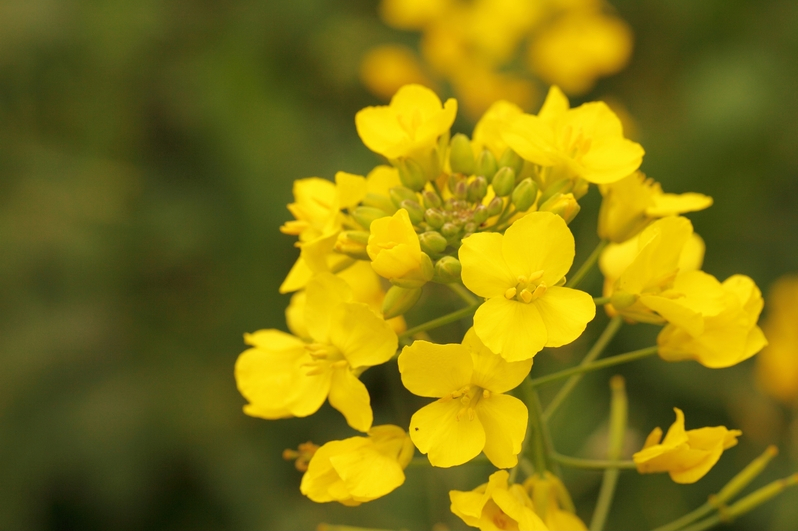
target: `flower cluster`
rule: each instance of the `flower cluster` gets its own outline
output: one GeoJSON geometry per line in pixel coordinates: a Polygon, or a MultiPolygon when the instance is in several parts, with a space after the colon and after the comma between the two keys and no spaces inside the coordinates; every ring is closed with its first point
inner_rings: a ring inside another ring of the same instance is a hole
{"type": "MultiPolygon", "coordinates": [[[[697,193],[669,194],[640,172],[644,148],[625,137],[618,117],[601,101],[573,107],[560,89],[552,87],[540,111],[532,116],[506,100],[493,104],[474,128],[473,137],[450,132],[458,107],[454,99],[442,103],[435,93],[419,85],[402,86],[387,106],[364,108],[354,120],[363,143],[387,162],[363,176],[339,172],[333,182],[314,177],[297,181],[289,211],[295,216],[281,230],[298,237],[299,257],[280,289],[294,294],[285,316],[293,335],[271,329],[244,335],[249,348],[236,361],[235,376],[248,415],[269,419],[313,415],[327,399],[353,429],[368,434],[287,452],[305,472],[300,491],[313,501],[357,505],[385,495],[401,485],[415,449],[425,456],[415,461],[436,467],[453,467],[484,458],[500,470],[472,492],[451,491],[451,510],[468,524],[483,529],[585,529],[553,464],[559,456],[550,447],[535,388],[543,382],[561,378],[560,374],[535,378],[532,361],[544,349],[573,344],[594,318],[599,303],[613,319],[594,350],[599,354],[622,322],[662,325],[656,346],[591,364],[592,357],[561,377],[655,354],[667,361],[695,360],[709,368],[729,367],[754,355],[767,343],[757,321],[764,302],[752,279],[736,274],[722,282],[700,270],[705,246],[683,214],[709,207],[713,199],[697,193]],[[388,370],[397,370],[407,391],[433,400],[413,413],[409,426],[374,425],[370,393],[359,377],[369,368],[389,363],[388,370]],[[592,184],[604,196],[597,227],[602,243],[580,269],[572,274],[576,243],[568,225],[592,184]],[[404,318],[430,284],[447,285],[467,306],[407,330],[404,318]],[[460,343],[438,344],[424,332],[473,315],[473,322],[460,343]],[[605,280],[603,297],[595,297],[575,287],[598,258],[605,280]],[[515,482],[521,469],[527,480],[515,482]]],[[[641,473],[666,472],[679,484],[700,480],[741,433],[721,427],[685,431],[683,411],[676,409],[677,420],[664,437],[657,427],[632,461],[620,461],[620,447],[610,453],[607,468],[636,468],[641,473]]],[[[622,441],[627,403],[622,379],[613,380],[612,440],[622,441]]],[[[571,464],[591,461],[569,457],[571,464]]]]}
{"type": "Polygon", "coordinates": [[[599,78],[619,72],[626,66],[632,50],[632,32],[624,21],[611,13],[611,7],[601,0],[550,1],[546,0],[382,0],[379,13],[385,23],[396,29],[421,32],[420,46],[421,62],[410,48],[396,44],[381,45],[373,49],[363,58],[360,75],[368,89],[387,100],[404,84],[415,83],[433,87],[445,82],[451,85],[469,116],[477,117],[496,100],[507,100],[527,108],[537,99],[537,88],[526,72],[531,72],[546,84],[558,85],[569,94],[578,95],[588,92],[599,78]],[[515,71],[521,63],[527,71],[515,71]]]}

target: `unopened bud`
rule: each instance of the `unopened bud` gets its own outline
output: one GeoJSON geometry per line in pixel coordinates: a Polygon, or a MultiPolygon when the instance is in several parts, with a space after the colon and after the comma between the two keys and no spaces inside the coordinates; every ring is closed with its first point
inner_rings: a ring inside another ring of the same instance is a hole
{"type": "Polygon", "coordinates": [[[488,183],[491,183],[498,169],[497,161],[491,151],[487,149],[483,149],[477,160],[475,172],[476,175],[485,177],[488,183]]]}
{"type": "Polygon", "coordinates": [[[500,197],[495,197],[491,201],[487,207],[488,215],[490,217],[498,216],[502,211],[504,207],[504,203],[500,197]]]}
{"type": "Polygon", "coordinates": [[[412,224],[416,225],[420,223],[424,220],[425,212],[424,210],[418,202],[411,200],[403,200],[400,206],[408,212],[409,218],[412,224]]]}
{"type": "Polygon", "coordinates": [[[589,182],[582,178],[578,178],[573,186],[572,192],[577,200],[581,199],[585,195],[586,195],[589,189],[589,182]]]}
{"type": "Polygon", "coordinates": [[[461,264],[458,259],[452,256],[445,256],[436,262],[435,267],[435,275],[433,278],[434,282],[445,283],[459,281],[462,268],[461,264]]]}
{"type": "Polygon", "coordinates": [[[472,217],[473,222],[478,226],[484,223],[488,219],[489,215],[488,208],[483,205],[478,205],[474,211],[472,217]]]}
{"type": "Polygon", "coordinates": [[[549,199],[559,193],[565,194],[570,192],[574,182],[570,179],[561,179],[550,184],[543,190],[540,199],[541,204],[545,203],[549,199]]]}
{"type": "Polygon", "coordinates": [[[401,207],[401,203],[406,200],[409,200],[418,202],[418,195],[412,190],[403,186],[395,186],[397,187],[392,187],[389,191],[390,198],[392,202],[397,208],[401,207]]]}
{"type": "Polygon", "coordinates": [[[386,293],[382,307],[382,311],[384,319],[390,319],[402,315],[415,305],[423,291],[420,287],[414,288],[404,288],[396,286],[391,286],[386,293]]]}
{"type": "Polygon", "coordinates": [[[468,236],[476,231],[477,227],[477,224],[472,221],[470,221],[463,226],[464,236],[464,237],[468,236]]]}
{"type": "Polygon", "coordinates": [[[367,241],[368,243],[369,233],[364,231],[343,231],[339,233],[334,246],[334,250],[339,253],[343,254],[355,259],[368,261],[370,259],[366,251],[367,241]]]}
{"type": "Polygon", "coordinates": [[[448,222],[443,225],[441,229],[441,233],[448,239],[452,239],[458,235],[460,231],[460,227],[451,222],[448,222]]]}
{"type": "Polygon", "coordinates": [[[417,162],[412,159],[404,159],[399,162],[398,168],[400,180],[405,187],[415,191],[419,191],[423,189],[428,180],[422,168],[417,162]]]}
{"type": "Polygon", "coordinates": [[[434,208],[436,209],[441,207],[442,201],[439,195],[433,191],[427,190],[422,193],[424,206],[429,209],[434,208]]]}
{"type": "Polygon", "coordinates": [[[566,194],[559,194],[551,198],[540,206],[540,211],[548,211],[560,216],[568,223],[574,219],[580,210],[581,208],[571,192],[566,194]]]}
{"type": "Polygon", "coordinates": [[[492,184],[494,191],[498,197],[505,197],[511,194],[515,186],[515,173],[513,169],[508,167],[503,167],[494,176],[492,184]]]}
{"type": "Polygon", "coordinates": [[[359,206],[352,211],[351,215],[362,227],[369,229],[371,224],[374,220],[389,216],[386,212],[378,208],[366,206],[359,206]]]}
{"type": "Polygon", "coordinates": [[[428,208],[425,212],[425,220],[432,228],[437,229],[441,228],[446,221],[442,213],[436,209],[428,208]]]}
{"type": "Polygon", "coordinates": [[[520,174],[523,167],[523,159],[518,155],[510,148],[508,147],[501,156],[498,163],[498,167],[510,167],[515,171],[516,175],[520,174]]]}
{"type": "Polygon", "coordinates": [[[465,180],[459,180],[454,186],[452,191],[454,195],[457,199],[464,200],[467,196],[468,187],[465,180]]]}
{"type": "Polygon", "coordinates": [[[488,184],[486,179],[482,176],[477,176],[468,184],[467,197],[468,201],[474,203],[479,203],[486,196],[488,184]]]}
{"type": "Polygon", "coordinates": [[[434,255],[442,253],[446,248],[448,244],[446,238],[438,232],[432,231],[419,234],[419,239],[421,248],[425,253],[434,255]]]}
{"type": "Polygon", "coordinates": [[[470,141],[467,136],[459,133],[452,137],[450,147],[450,167],[453,172],[467,175],[471,175],[474,171],[475,165],[475,159],[470,141]]]}
{"type": "Polygon", "coordinates": [[[521,181],[515,188],[512,193],[512,202],[518,212],[525,212],[531,208],[537,198],[538,187],[530,178],[528,178],[521,181]]]}
{"type": "Polygon", "coordinates": [[[388,196],[380,194],[371,193],[367,193],[365,197],[362,201],[362,205],[377,208],[385,212],[390,216],[396,212],[397,208],[388,196]]]}

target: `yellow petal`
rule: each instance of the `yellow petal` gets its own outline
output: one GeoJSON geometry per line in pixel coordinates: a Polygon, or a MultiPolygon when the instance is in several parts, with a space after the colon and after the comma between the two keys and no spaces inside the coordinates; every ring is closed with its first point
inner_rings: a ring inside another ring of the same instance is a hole
{"type": "Polygon", "coordinates": [[[590,182],[598,184],[615,182],[631,174],[640,167],[645,152],[639,144],[623,138],[614,138],[594,142],[589,151],[583,156],[581,163],[584,168],[579,176],[590,182]]]}
{"type": "Polygon", "coordinates": [[[365,196],[367,191],[367,186],[365,177],[340,171],[335,175],[338,208],[341,209],[353,207],[360,203],[365,196]]]}
{"type": "Polygon", "coordinates": [[[341,501],[350,497],[347,487],[332,465],[330,460],[333,456],[356,450],[369,444],[368,438],[360,437],[354,437],[339,441],[331,441],[321,446],[314,454],[308,465],[308,469],[303,476],[300,486],[300,491],[311,500],[320,503],[335,501],[341,501]]]}
{"type": "Polygon", "coordinates": [[[331,464],[343,481],[352,497],[356,501],[369,501],[386,495],[404,483],[405,477],[404,472],[396,460],[386,456],[377,450],[374,444],[369,444],[352,451],[330,457],[331,464]]]}
{"type": "Polygon", "coordinates": [[[474,127],[472,145],[475,151],[475,156],[479,155],[483,149],[488,149],[498,160],[507,148],[507,144],[503,139],[502,133],[507,128],[510,121],[515,117],[523,114],[522,109],[517,105],[508,101],[500,100],[493,103],[474,127]]]}
{"type": "Polygon", "coordinates": [[[477,490],[473,491],[450,491],[449,495],[451,503],[450,510],[467,524],[472,527],[479,527],[482,522],[482,517],[483,509],[490,498],[484,491],[480,492],[477,490]]]}
{"type": "Polygon", "coordinates": [[[434,398],[443,397],[461,389],[470,384],[473,370],[472,358],[466,348],[458,344],[439,345],[425,341],[415,341],[412,345],[404,347],[398,359],[398,366],[403,385],[415,395],[434,398]]]}
{"type": "Polygon", "coordinates": [[[473,361],[473,374],[470,379],[472,383],[484,389],[488,389],[492,393],[504,393],[518,386],[529,373],[532,365],[532,359],[515,362],[508,362],[502,357],[493,353],[479,340],[473,327],[467,331],[463,340],[463,345],[469,352],[473,361]]]}
{"type": "Polygon", "coordinates": [[[570,108],[569,100],[558,86],[552,85],[540,110],[537,116],[546,122],[552,124],[563,117],[570,108]]]}
{"type": "Polygon", "coordinates": [[[517,522],[517,528],[520,529],[534,531],[548,531],[548,528],[542,520],[536,515],[534,511],[511,493],[514,487],[522,488],[517,485],[512,485],[509,490],[497,489],[492,496],[493,500],[502,512],[517,522]]]}
{"type": "Polygon", "coordinates": [[[714,203],[712,197],[697,193],[692,193],[676,194],[664,193],[654,196],[652,205],[646,208],[646,214],[651,217],[662,217],[703,210],[709,207],[714,203]]]}
{"type": "Polygon", "coordinates": [[[431,464],[438,467],[450,467],[462,464],[474,458],[481,452],[485,445],[485,432],[480,421],[475,415],[471,419],[467,413],[459,413],[463,407],[459,400],[441,399],[426,406],[417,411],[411,418],[409,433],[415,445],[423,454],[427,454],[431,464]]]}
{"type": "Polygon", "coordinates": [[[331,319],[330,342],[341,351],[351,366],[355,368],[378,365],[387,361],[395,354],[398,344],[398,339],[390,324],[375,314],[365,303],[349,302],[343,303],[333,309],[331,319]]]}
{"type": "Polygon", "coordinates": [[[580,336],[585,329],[587,324],[595,317],[596,308],[592,298],[589,294],[578,290],[556,286],[548,289],[545,294],[534,302],[546,327],[547,335],[546,347],[558,347],[572,342],[580,336]]]}
{"type": "Polygon", "coordinates": [[[547,339],[546,326],[535,304],[527,304],[502,297],[497,297],[489,300],[479,307],[474,317],[474,328],[478,337],[490,350],[499,354],[507,361],[518,361],[530,359],[545,346],[547,339]]]}
{"type": "Polygon", "coordinates": [[[549,212],[533,212],[516,221],[507,230],[502,241],[502,253],[511,272],[517,278],[521,276],[527,277],[539,271],[545,272],[540,280],[548,286],[553,286],[564,277],[572,265],[575,253],[575,245],[573,236],[563,218],[549,212]]]}
{"type": "Polygon", "coordinates": [[[502,253],[502,245],[503,235],[496,233],[486,232],[474,234],[464,239],[458,255],[462,266],[462,280],[466,287],[479,296],[487,298],[503,296],[507,289],[516,285],[518,280],[506,263],[502,253]]]}
{"type": "Polygon", "coordinates": [[[555,143],[555,133],[551,125],[536,115],[524,114],[514,118],[501,136],[509,147],[525,160],[544,166],[552,166],[560,160],[555,143]]]}
{"type": "Polygon", "coordinates": [[[485,431],[485,439],[484,453],[497,468],[510,468],[516,465],[518,461],[517,456],[521,449],[527,426],[528,414],[527,407],[518,399],[509,395],[493,394],[489,398],[480,400],[476,409],[477,413],[485,431]]]}
{"type": "Polygon", "coordinates": [[[293,292],[304,288],[313,275],[312,271],[301,256],[300,256],[294,264],[283,282],[279,288],[279,293],[283,294],[293,292]]]}
{"type": "Polygon", "coordinates": [[[334,310],[343,303],[352,299],[352,290],[345,281],[329,273],[320,273],[312,278],[308,283],[306,290],[305,319],[305,325],[311,338],[318,342],[328,343],[330,332],[330,321],[334,310]]]}
{"type": "Polygon", "coordinates": [[[359,431],[366,432],[370,429],[373,421],[373,416],[370,404],[370,397],[364,384],[346,367],[332,370],[332,379],[329,394],[329,401],[332,406],[344,415],[350,427],[359,431]]]}

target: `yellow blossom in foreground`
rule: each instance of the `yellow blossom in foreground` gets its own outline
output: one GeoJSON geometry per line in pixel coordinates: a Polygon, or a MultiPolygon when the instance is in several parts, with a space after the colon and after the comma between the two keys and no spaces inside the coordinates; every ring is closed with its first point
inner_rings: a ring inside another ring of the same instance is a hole
{"type": "Polygon", "coordinates": [[[371,150],[392,160],[402,157],[415,158],[424,167],[429,166],[430,158],[440,136],[448,132],[455,118],[457,107],[457,101],[449,98],[443,106],[437,95],[431,90],[420,85],[411,84],[403,87],[393,96],[389,106],[368,107],[358,112],[355,119],[358,133],[364,144],[371,150]]]}
{"type": "Polygon", "coordinates": [[[474,127],[472,145],[475,152],[475,156],[479,156],[483,149],[488,149],[498,161],[507,148],[507,144],[503,138],[502,132],[514,118],[523,114],[522,109],[517,105],[508,101],[500,100],[493,103],[487,110],[474,127]]]}
{"type": "Polygon", "coordinates": [[[639,473],[668,472],[672,480],[681,484],[694,483],[700,479],[717,463],[723,451],[737,445],[737,438],[743,433],[738,430],[729,430],[722,426],[697,429],[685,431],[685,421],[683,411],[674,407],[677,419],[670,427],[663,441],[660,427],[654,429],[648,437],[642,450],[632,455],[639,473]]]}
{"type": "Polygon", "coordinates": [[[573,236],[562,218],[549,212],[533,212],[516,221],[504,234],[483,232],[465,238],[459,252],[462,269],[462,280],[467,288],[487,301],[479,307],[474,317],[474,328],[478,337],[492,351],[498,353],[508,361],[530,359],[544,347],[557,347],[570,343],[578,338],[595,315],[595,306],[591,296],[584,292],[560,286],[574,259],[575,249],[573,236]]]}
{"type": "MultiPolygon", "coordinates": [[[[722,289],[725,295],[722,301],[723,307],[719,312],[702,316],[703,325],[698,333],[694,333],[694,328],[689,329],[675,324],[668,324],[658,335],[659,356],[668,361],[680,361],[692,358],[708,368],[726,368],[746,360],[761,350],[767,343],[765,336],[757,324],[758,318],[764,304],[760,291],[752,279],[743,275],[734,275],[721,284],[711,276],[709,282],[719,285],[712,290],[722,289]]],[[[698,297],[691,297],[689,293],[681,302],[697,313],[701,313],[705,306],[698,297]]]]}
{"type": "Polygon", "coordinates": [[[325,444],[318,449],[309,463],[300,485],[300,491],[313,501],[320,503],[336,501],[348,506],[356,506],[386,495],[404,483],[405,476],[403,471],[412,458],[414,447],[407,435],[401,428],[391,425],[380,425],[370,429],[367,437],[354,437],[339,441],[332,441],[325,444]]]}
{"type": "Polygon", "coordinates": [[[696,193],[672,194],[663,192],[660,184],[639,172],[635,173],[617,182],[599,186],[603,198],[599,216],[598,233],[601,238],[617,243],[624,242],[636,235],[655,219],[706,209],[714,203],[711,197],[696,193]]]}
{"type": "Polygon", "coordinates": [[[794,276],[781,277],[772,287],[767,300],[769,310],[763,328],[769,342],[768,346],[762,351],[757,360],[757,382],[764,391],[785,403],[794,404],[798,394],[798,277],[794,276]]]}
{"type": "Polygon", "coordinates": [[[491,475],[488,483],[482,485],[471,491],[450,491],[451,511],[463,520],[467,525],[478,528],[483,531],[504,530],[547,531],[547,526],[533,510],[532,502],[523,487],[518,484],[508,485],[508,471],[500,470],[491,475]]]}
{"type": "Polygon", "coordinates": [[[418,84],[426,86],[432,86],[432,82],[428,80],[414,54],[409,48],[399,45],[383,45],[371,49],[363,58],[360,68],[360,76],[363,83],[369,91],[381,98],[388,100],[403,86],[409,84],[418,84]]]}
{"type": "Polygon", "coordinates": [[[561,480],[546,470],[542,477],[536,473],[528,478],[524,483],[524,487],[530,495],[535,513],[543,520],[550,531],[587,531],[587,527],[576,514],[570,495],[561,480]]]}
{"type": "Polygon", "coordinates": [[[626,66],[632,50],[632,32],[628,25],[621,19],[597,13],[577,12],[560,18],[546,28],[532,41],[529,51],[529,62],[532,69],[547,83],[560,86],[568,94],[583,94],[592,88],[599,77],[615,74],[626,66]]]}
{"type": "Polygon", "coordinates": [[[400,287],[411,288],[419,287],[431,280],[434,272],[430,258],[421,249],[419,240],[406,210],[400,208],[393,216],[377,219],[371,223],[367,252],[372,261],[371,265],[375,272],[400,287]]]}
{"type": "Polygon", "coordinates": [[[261,330],[252,334],[245,334],[245,342],[253,347],[242,353],[236,362],[235,375],[239,391],[250,402],[243,408],[246,414],[267,419],[308,416],[318,410],[326,399],[344,415],[349,425],[355,429],[365,432],[371,427],[373,417],[368,392],[357,376],[367,368],[387,361],[394,355],[398,342],[397,336],[390,326],[365,304],[352,301],[352,293],[345,281],[326,273],[317,276],[307,285],[304,322],[308,335],[313,342],[307,343],[296,337],[277,330],[261,330]]]}
{"type": "Polygon", "coordinates": [[[599,184],[618,181],[637,170],[642,162],[644,151],[640,145],[625,138],[620,120],[604,102],[590,102],[570,110],[568,99],[558,87],[552,86],[538,116],[525,114],[515,118],[503,136],[508,145],[521,157],[540,166],[551,168],[572,178],[577,177],[599,184]]]}
{"type": "Polygon", "coordinates": [[[404,386],[416,395],[440,399],[416,411],[411,420],[410,436],[416,446],[422,453],[427,454],[432,466],[449,467],[463,464],[483,452],[496,467],[503,468],[515,467],[526,430],[528,415],[527,407],[517,398],[503,394],[519,385],[528,374],[532,364],[531,360],[509,363],[491,352],[481,343],[472,328],[466,333],[462,344],[439,345],[423,341],[416,341],[410,346],[404,348],[398,359],[398,364],[404,386]]]}

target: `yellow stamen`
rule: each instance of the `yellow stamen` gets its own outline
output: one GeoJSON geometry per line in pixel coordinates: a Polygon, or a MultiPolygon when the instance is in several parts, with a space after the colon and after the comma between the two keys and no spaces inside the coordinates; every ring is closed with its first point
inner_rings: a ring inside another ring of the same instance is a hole
{"type": "MultiPolygon", "coordinates": [[[[534,296],[534,294],[527,289],[526,288],[521,291],[521,292],[519,296],[521,300],[525,303],[529,303],[533,300],[534,296]]],[[[537,288],[536,287],[535,292],[537,292],[537,288]]]]}
{"type": "Polygon", "coordinates": [[[536,299],[543,295],[547,291],[547,287],[545,284],[541,283],[541,284],[537,286],[532,294],[532,300],[536,299]]]}
{"type": "Polygon", "coordinates": [[[515,287],[514,287],[507,289],[504,295],[507,299],[511,299],[515,298],[517,291],[515,287]]]}
{"type": "Polygon", "coordinates": [[[483,389],[482,397],[485,399],[487,399],[491,397],[491,392],[487,389],[483,389]]]}

